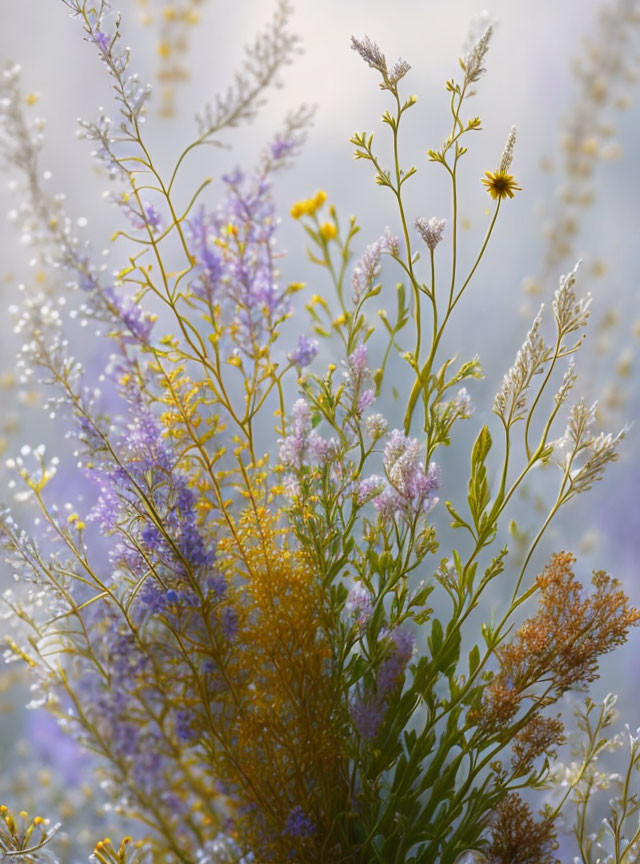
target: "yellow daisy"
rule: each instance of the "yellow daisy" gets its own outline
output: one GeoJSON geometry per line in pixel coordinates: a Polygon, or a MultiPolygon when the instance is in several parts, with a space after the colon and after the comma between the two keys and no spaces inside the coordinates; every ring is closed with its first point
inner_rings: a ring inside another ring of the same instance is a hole
{"type": "Polygon", "coordinates": [[[482,178],[482,183],[486,186],[489,193],[493,199],[514,198],[514,191],[521,191],[521,187],[518,186],[512,175],[502,170],[498,170],[495,172],[485,171],[486,178],[482,178]]]}

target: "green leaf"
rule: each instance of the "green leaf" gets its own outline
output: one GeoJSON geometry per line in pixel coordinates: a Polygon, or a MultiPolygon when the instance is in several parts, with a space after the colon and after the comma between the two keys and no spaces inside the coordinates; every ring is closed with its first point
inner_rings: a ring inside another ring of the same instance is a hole
{"type": "Polygon", "coordinates": [[[472,452],[472,468],[476,468],[483,464],[492,445],[492,439],[488,427],[485,425],[481,430],[474,444],[472,452]]]}
{"type": "Polygon", "coordinates": [[[485,463],[486,457],[492,445],[492,441],[488,426],[483,426],[474,444],[471,459],[471,477],[469,483],[468,499],[469,507],[476,528],[479,532],[485,527],[487,523],[483,516],[490,500],[490,494],[485,463]]]}
{"type": "Polygon", "coordinates": [[[436,658],[440,651],[441,650],[444,638],[444,634],[442,626],[439,620],[435,618],[432,625],[431,635],[428,639],[428,644],[433,658],[436,658]]]}
{"type": "Polygon", "coordinates": [[[478,667],[480,662],[480,653],[478,645],[474,645],[474,646],[469,653],[468,661],[469,663],[469,672],[470,678],[475,671],[478,667]]]}
{"type": "Polygon", "coordinates": [[[450,523],[452,528],[457,528],[462,527],[467,528],[472,535],[475,536],[473,530],[469,525],[460,515],[454,508],[450,501],[446,501],[445,505],[448,511],[453,518],[453,521],[450,523]]]}
{"type": "Polygon", "coordinates": [[[443,647],[437,660],[436,668],[448,676],[452,675],[457,665],[460,656],[461,634],[458,623],[454,618],[447,627],[446,636],[443,647]]]}
{"type": "Polygon", "coordinates": [[[395,119],[387,109],[383,114],[381,118],[383,122],[387,124],[393,129],[395,129],[396,123],[395,119]]]}
{"type": "Polygon", "coordinates": [[[467,566],[463,572],[462,587],[467,594],[472,594],[476,572],[477,572],[478,562],[473,562],[472,564],[467,566]]]}
{"type": "Polygon", "coordinates": [[[449,388],[468,378],[481,379],[484,377],[479,360],[478,355],[469,361],[466,361],[449,381],[445,385],[445,389],[449,388]]]}

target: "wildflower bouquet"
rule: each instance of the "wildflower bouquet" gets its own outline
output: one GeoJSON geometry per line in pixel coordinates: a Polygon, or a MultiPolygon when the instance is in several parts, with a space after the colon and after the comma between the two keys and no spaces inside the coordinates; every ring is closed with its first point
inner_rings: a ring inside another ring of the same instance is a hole
{"type": "MultiPolygon", "coordinates": [[[[556,818],[571,795],[580,793],[603,746],[599,731],[612,722],[612,707],[589,704],[581,722],[591,735],[564,795],[537,815],[529,793],[550,782],[550,761],[565,738],[559,700],[596,678],[598,658],[621,644],[640,617],[612,577],[599,570],[587,581],[573,555],[558,549],[536,576],[530,565],[548,526],[574,497],[587,491],[616,457],[622,435],[594,431],[594,409],[571,397],[591,300],[579,294],[579,268],[561,276],[550,314],[538,313],[493,402],[494,422],[475,430],[467,489],[452,487],[437,466],[442,446],[457,447],[458,424],[474,422],[470,389],[482,375],[479,357],[443,357],[442,345],[473,282],[502,211],[520,189],[511,172],[516,136],[512,128],[502,155],[483,178],[492,209],[487,233],[468,272],[460,265],[459,168],[481,123],[468,104],[481,77],[493,30],[481,32],[446,85],[451,115],[443,143],[428,151],[428,161],[451,180],[452,210],[446,219],[408,213],[403,189],[418,171],[401,163],[400,130],[417,98],[403,94],[409,63],[390,64],[374,41],[354,38],[351,47],[373,69],[388,106],[381,118],[390,139],[390,162],[370,132],[355,133],[351,143],[394,205],[399,237],[388,229],[351,264],[359,228],[355,218],[342,219],[322,191],[292,206],[328,292],[308,301],[309,328],[291,342],[293,299],[303,284],[281,282],[273,185],[302,142],[311,115],[307,107],[290,114],[253,172],[236,170],[222,177],[223,197],[207,205],[208,180],[195,190],[181,189],[181,168],[192,151],[254,116],[266,91],[299,48],[283,1],[228,89],[198,116],[198,133],[166,176],[158,170],[142,125],[150,93],[131,72],[119,21],[106,0],[63,0],[111,78],[119,117],[81,124],[113,186],[122,225],[113,237],[120,260],[113,276],[97,265],[59,199],[48,196],[39,180],[40,129],[25,118],[16,68],[4,75],[5,159],[22,173],[27,197],[20,216],[44,265],[65,273],[63,294],[27,292],[16,325],[23,342],[19,369],[25,380],[38,376],[53,387],[48,410],[73,435],[77,491],[42,445],[9,461],[24,485],[20,498],[38,509],[35,529],[27,533],[7,510],[2,517],[3,542],[20,587],[3,595],[12,631],[6,657],[23,661],[36,676],[39,705],[95,757],[95,771],[116,813],[135,825],[131,835],[98,841],[91,857],[97,862],[415,862],[451,864],[465,855],[492,862],[552,862],[556,845],[556,818]],[[519,561],[504,542],[513,497],[536,469],[556,463],[556,498],[519,561]],[[105,361],[99,388],[70,350],[85,324],[93,327],[105,361]],[[496,586],[503,602],[497,620],[487,621],[487,593],[496,586]],[[400,281],[394,290],[382,276],[383,258],[400,281]],[[396,420],[376,410],[392,398],[396,420]]],[[[27,863],[56,860],[51,823],[7,809],[0,821],[0,856],[27,863]]]]}

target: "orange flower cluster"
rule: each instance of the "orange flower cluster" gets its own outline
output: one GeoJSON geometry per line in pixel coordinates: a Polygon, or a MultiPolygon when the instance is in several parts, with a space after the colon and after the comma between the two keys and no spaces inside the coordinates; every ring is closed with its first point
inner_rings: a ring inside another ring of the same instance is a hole
{"type": "Polygon", "coordinates": [[[529,806],[518,794],[514,793],[506,797],[497,808],[491,830],[491,842],[487,851],[489,864],[561,864],[553,855],[558,845],[556,841],[556,832],[553,821],[545,815],[539,822],[534,819],[529,806]]]}
{"type": "Polygon", "coordinates": [[[559,718],[550,718],[535,714],[527,724],[518,732],[513,741],[512,748],[512,767],[514,776],[518,777],[527,773],[532,767],[538,757],[544,755],[555,756],[554,748],[564,742],[564,726],[559,718]]]}
{"type": "Polygon", "coordinates": [[[499,671],[486,689],[478,723],[484,728],[500,728],[515,716],[525,696],[529,696],[542,704],[554,701],[568,690],[597,678],[597,659],[624,642],[630,627],[638,623],[640,611],[630,607],[626,595],[618,588],[619,583],[603,571],[594,572],[592,580],[594,591],[587,595],[572,571],[573,556],[564,552],[555,555],[537,579],[540,597],[537,614],[523,623],[514,640],[496,650],[500,666],[499,671]],[[543,696],[532,692],[533,685],[544,685],[543,696]]]}

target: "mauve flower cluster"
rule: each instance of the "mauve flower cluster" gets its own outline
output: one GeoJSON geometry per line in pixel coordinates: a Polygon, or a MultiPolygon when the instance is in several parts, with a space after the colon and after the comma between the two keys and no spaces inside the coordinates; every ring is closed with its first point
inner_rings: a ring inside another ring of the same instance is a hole
{"type": "Polygon", "coordinates": [[[373,607],[371,592],[362,585],[358,583],[350,590],[346,603],[346,608],[353,616],[356,622],[361,625],[365,625],[371,615],[373,607]]]}
{"type": "Polygon", "coordinates": [[[399,254],[399,242],[387,226],[380,238],[366,247],[365,251],[352,273],[352,283],[354,294],[354,300],[356,304],[369,292],[375,287],[377,279],[381,272],[381,261],[383,253],[394,257],[399,254]]]}
{"type": "Polygon", "coordinates": [[[369,385],[372,381],[371,371],[367,365],[367,359],[368,353],[365,345],[360,344],[348,358],[348,370],[345,374],[347,392],[352,400],[355,416],[360,417],[368,407],[372,405],[375,400],[375,390],[369,385]]]}
{"type": "Polygon", "coordinates": [[[296,349],[287,356],[293,365],[301,368],[308,366],[316,356],[318,352],[318,344],[317,340],[309,339],[303,332],[299,337],[296,349]]]}
{"type": "Polygon", "coordinates": [[[388,708],[387,700],[396,688],[400,687],[402,678],[415,649],[415,640],[412,634],[404,628],[397,627],[387,634],[380,634],[386,639],[388,654],[378,668],[373,692],[358,695],[353,698],[350,708],[351,715],[360,735],[367,740],[375,740],[388,708]]]}
{"type": "Polygon", "coordinates": [[[440,487],[440,477],[438,467],[432,462],[426,471],[422,462],[422,449],[416,439],[412,439],[405,435],[399,429],[393,429],[384,450],[383,461],[388,485],[374,500],[374,504],[381,517],[386,520],[400,516],[408,520],[415,519],[418,515],[429,513],[439,500],[433,493],[440,487]]]}
{"type": "Polygon", "coordinates": [[[280,442],[279,456],[282,465],[293,472],[298,472],[304,467],[323,464],[327,458],[331,445],[312,428],[311,410],[307,401],[299,398],[294,404],[291,411],[292,423],[291,434],[280,442]]]}

